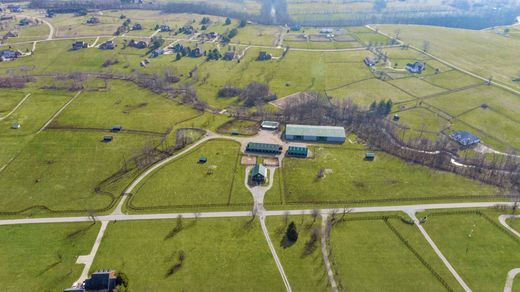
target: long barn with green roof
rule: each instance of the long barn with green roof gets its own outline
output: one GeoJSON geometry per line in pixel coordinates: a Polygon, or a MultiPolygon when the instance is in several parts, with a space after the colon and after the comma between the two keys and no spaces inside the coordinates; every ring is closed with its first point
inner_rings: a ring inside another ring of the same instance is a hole
{"type": "Polygon", "coordinates": [[[345,130],[343,127],[331,126],[300,125],[288,124],[285,131],[285,139],[291,141],[304,141],[315,142],[338,143],[344,143],[346,138],[345,130]]]}

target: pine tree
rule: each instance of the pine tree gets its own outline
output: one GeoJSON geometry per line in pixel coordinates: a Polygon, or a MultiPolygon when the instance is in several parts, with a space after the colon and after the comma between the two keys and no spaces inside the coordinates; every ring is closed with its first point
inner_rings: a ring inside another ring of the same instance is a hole
{"type": "Polygon", "coordinates": [[[294,222],[291,222],[288,227],[286,232],[286,236],[288,240],[292,242],[296,242],[298,238],[298,233],[296,229],[296,226],[294,222]]]}

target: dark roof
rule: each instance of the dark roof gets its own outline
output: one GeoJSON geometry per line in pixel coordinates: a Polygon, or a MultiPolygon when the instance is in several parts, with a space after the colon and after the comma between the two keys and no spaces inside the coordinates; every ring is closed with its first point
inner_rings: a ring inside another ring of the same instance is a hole
{"type": "Polygon", "coordinates": [[[365,157],[370,158],[374,158],[375,157],[375,153],[373,152],[367,152],[365,155],[365,157]]]}
{"type": "Polygon", "coordinates": [[[258,176],[262,176],[264,179],[267,175],[267,168],[262,164],[257,164],[253,167],[252,172],[252,176],[254,177],[258,176]]]}
{"type": "Polygon", "coordinates": [[[276,144],[259,143],[249,142],[247,146],[246,151],[258,152],[277,153],[281,153],[282,148],[280,145],[276,144]]]}
{"type": "Polygon", "coordinates": [[[480,138],[466,131],[456,131],[451,134],[450,137],[456,141],[461,145],[464,146],[468,146],[479,143],[480,142],[480,138]]]}
{"type": "Polygon", "coordinates": [[[289,146],[288,149],[287,153],[288,155],[299,156],[307,156],[308,152],[308,148],[307,147],[293,146],[289,146]]]}

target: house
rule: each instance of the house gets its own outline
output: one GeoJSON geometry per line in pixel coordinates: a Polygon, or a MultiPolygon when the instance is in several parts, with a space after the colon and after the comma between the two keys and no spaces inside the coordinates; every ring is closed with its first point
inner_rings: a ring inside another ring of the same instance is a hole
{"type": "Polygon", "coordinates": [[[141,24],[137,23],[136,23],[132,26],[132,30],[142,30],[143,28],[141,24]]]}
{"type": "Polygon", "coordinates": [[[202,56],[202,54],[200,48],[196,48],[192,50],[191,49],[190,55],[189,53],[190,57],[193,57],[197,58],[202,56]]]}
{"type": "Polygon", "coordinates": [[[131,40],[128,45],[131,47],[139,49],[143,49],[148,47],[148,43],[145,41],[139,41],[131,40]]]}
{"type": "Polygon", "coordinates": [[[467,131],[457,131],[450,134],[451,138],[457,142],[463,147],[466,148],[479,143],[481,142],[480,138],[474,135],[467,131]]]}
{"type": "Polygon", "coordinates": [[[72,44],[72,50],[78,50],[86,48],[88,48],[88,44],[85,42],[81,41],[77,41],[72,44]]]}
{"type": "Polygon", "coordinates": [[[257,56],[257,61],[261,61],[270,60],[272,59],[272,55],[264,51],[261,51],[259,54],[258,58],[257,56]]]}
{"type": "Polygon", "coordinates": [[[164,54],[165,51],[163,50],[165,49],[160,48],[153,50],[151,53],[151,57],[154,58],[155,58],[163,54],[164,54]]]}
{"type": "Polygon", "coordinates": [[[107,135],[104,136],[102,141],[105,142],[111,142],[113,140],[113,136],[107,135]]]}
{"type": "Polygon", "coordinates": [[[378,61],[378,59],[376,58],[367,56],[367,57],[364,58],[364,62],[368,67],[372,67],[376,65],[378,61]]]}
{"type": "Polygon", "coordinates": [[[228,51],[224,53],[223,59],[229,61],[233,60],[235,55],[235,52],[231,51],[228,51]]]}
{"type": "Polygon", "coordinates": [[[6,33],[3,37],[3,39],[14,38],[18,37],[18,33],[16,32],[10,31],[6,33]]]}
{"type": "Polygon", "coordinates": [[[11,129],[18,129],[22,126],[18,123],[14,123],[11,125],[11,129]]]}
{"type": "Polygon", "coordinates": [[[208,158],[207,160],[207,157],[204,156],[200,156],[198,162],[199,164],[203,164],[207,162],[208,158]]]}
{"type": "Polygon", "coordinates": [[[33,24],[33,20],[26,18],[24,18],[20,20],[19,23],[20,26],[26,26],[32,24],[33,24]]]}
{"type": "Polygon", "coordinates": [[[287,152],[287,156],[298,157],[302,158],[306,158],[308,155],[308,149],[307,147],[297,146],[289,146],[287,152]]]}
{"type": "Polygon", "coordinates": [[[261,126],[262,129],[271,130],[277,130],[279,127],[279,123],[274,121],[262,121],[261,126]]]}
{"type": "Polygon", "coordinates": [[[251,177],[252,181],[257,183],[258,184],[264,183],[267,177],[267,168],[262,164],[256,164],[253,168],[251,172],[251,177]]]}
{"type": "Polygon", "coordinates": [[[94,17],[90,17],[92,18],[87,19],[86,23],[89,24],[97,24],[98,22],[98,18],[94,17]]]}
{"type": "Polygon", "coordinates": [[[322,28],[320,31],[321,34],[330,34],[334,32],[335,31],[331,28],[322,28]]]}
{"type": "Polygon", "coordinates": [[[372,161],[375,160],[375,153],[373,152],[367,152],[365,155],[365,156],[364,160],[368,161],[372,161]]]}
{"type": "Polygon", "coordinates": [[[171,30],[170,26],[166,25],[162,24],[164,25],[160,25],[159,29],[161,33],[162,32],[170,32],[171,30]]]}
{"type": "Polygon", "coordinates": [[[418,61],[412,64],[411,63],[407,64],[405,68],[408,72],[413,73],[421,74],[424,70],[425,68],[425,64],[421,62],[418,61]]]}
{"type": "Polygon", "coordinates": [[[15,13],[19,13],[23,12],[23,9],[19,6],[13,6],[9,7],[10,12],[15,13]]]}
{"type": "Polygon", "coordinates": [[[93,273],[89,279],[85,280],[83,284],[85,291],[105,291],[112,292],[116,286],[117,279],[115,273],[115,271],[111,270],[104,270],[98,271],[93,273]]]}
{"type": "Polygon", "coordinates": [[[106,50],[111,50],[115,49],[116,45],[114,41],[110,40],[110,41],[105,42],[100,45],[99,48],[99,49],[106,50]]]}
{"type": "Polygon", "coordinates": [[[114,125],[113,127],[112,125],[111,131],[114,132],[120,132],[122,130],[122,126],[120,125],[114,125]]]}
{"type": "Polygon", "coordinates": [[[246,148],[246,152],[256,153],[259,154],[274,155],[278,155],[282,153],[282,146],[275,144],[249,142],[246,148]]]}
{"type": "Polygon", "coordinates": [[[14,19],[14,16],[12,15],[5,14],[7,15],[1,15],[0,17],[0,21],[6,21],[14,19]]]}
{"type": "Polygon", "coordinates": [[[14,50],[9,49],[5,50],[1,50],[0,53],[0,61],[10,61],[16,59],[22,55],[22,52],[18,50],[14,50]]]}
{"type": "Polygon", "coordinates": [[[316,142],[337,143],[344,143],[346,138],[345,131],[344,127],[327,126],[301,125],[287,124],[285,132],[285,139],[295,141],[312,141],[316,142]]]}
{"type": "Polygon", "coordinates": [[[295,25],[292,25],[288,28],[292,31],[300,31],[302,27],[300,24],[293,24],[295,25]]]}
{"type": "Polygon", "coordinates": [[[207,34],[208,38],[214,38],[218,37],[218,33],[214,32],[210,32],[207,34]]]}

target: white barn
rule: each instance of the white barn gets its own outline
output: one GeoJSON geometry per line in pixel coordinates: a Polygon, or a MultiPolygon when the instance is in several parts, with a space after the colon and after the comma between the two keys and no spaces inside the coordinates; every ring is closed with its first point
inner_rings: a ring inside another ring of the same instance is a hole
{"type": "Polygon", "coordinates": [[[346,138],[345,130],[343,127],[331,126],[300,125],[288,124],[285,131],[285,139],[293,141],[302,141],[334,143],[344,143],[346,138]]]}

